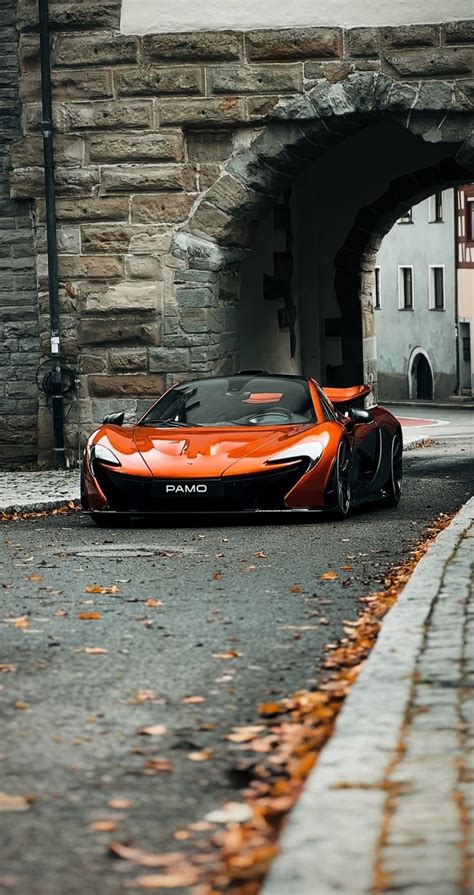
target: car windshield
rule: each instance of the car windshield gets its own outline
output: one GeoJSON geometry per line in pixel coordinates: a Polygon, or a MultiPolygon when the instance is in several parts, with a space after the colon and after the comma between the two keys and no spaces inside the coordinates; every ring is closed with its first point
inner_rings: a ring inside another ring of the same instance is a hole
{"type": "Polygon", "coordinates": [[[294,378],[241,374],[236,376],[189,381],[176,386],[163,396],[141,421],[139,425],[152,426],[252,426],[306,424],[316,421],[313,404],[307,380],[294,378]]]}

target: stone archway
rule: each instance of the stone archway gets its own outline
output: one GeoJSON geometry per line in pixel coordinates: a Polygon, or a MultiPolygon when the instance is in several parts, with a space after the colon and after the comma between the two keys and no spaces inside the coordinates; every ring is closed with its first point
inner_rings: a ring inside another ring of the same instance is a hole
{"type": "Polygon", "coordinates": [[[435,396],[434,389],[434,375],[431,360],[427,352],[419,346],[413,350],[409,360],[407,373],[408,379],[408,391],[409,399],[428,400],[433,400],[435,396]]]}
{"type": "Polygon", "coordinates": [[[447,82],[400,83],[383,74],[363,73],[351,75],[338,84],[319,83],[303,97],[282,104],[272,113],[270,121],[245,150],[235,153],[225,165],[221,174],[195,206],[189,218],[175,235],[172,250],[184,263],[184,269],[176,273],[174,288],[175,312],[187,344],[191,344],[197,370],[208,373],[235,368],[238,363],[235,323],[240,266],[250,251],[257,224],[302,171],[310,165],[318,164],[353,136],[378,123],[390,123],[411,135],[426,151],[426,166],[407,157],[404,173],[397,178],[389,168],[386,173],[387,187],[368,204],[362,202],[334,258],[334,286],[341,307],[339,329],[344,359],[335,381],[342,384],[349,379],[363,379],[374,385],[373,328],[370,299],[372,290],[373,260],[380,241],[402,210],[434,190],[471,178],[474,165],[471,117],[464,98],[460,98],[447,82]]]}

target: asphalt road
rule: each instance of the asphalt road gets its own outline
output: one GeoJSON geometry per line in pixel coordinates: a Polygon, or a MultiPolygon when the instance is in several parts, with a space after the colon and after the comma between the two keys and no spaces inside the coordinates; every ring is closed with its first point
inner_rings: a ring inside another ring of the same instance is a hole
{"type": "Polygon", "coordinates": [[[177,843],[172,834],[226,801],[240,798],[232,769],[236,759],[235,747],[223,738],[234,725],[258,723],[258,704],[312,685],[322,676],[323,645],[341,636],[343,620],[357,617],[359,598],[377,588],[390,566],[402,560],[440,512],[456,511],[472,493],[474,441],[466,438],[411,451],[406,454],[404,496],[398,510],[366,509],[342,523],[259,517],[253,522],[228,520],[175,526],[137,525],[127,530],[100,530],[80,515],[4,523],[0,528],[0,662],[17,668],[0,675],[0,791],[35,799],[26,811],[4,812],[0,795],[0,891],[32,895],[116,895],[138,871],[106,855],[107,841],[127,841],[156,852],[189,848],[189,842],[177,843]],[[172,770],[153,775],[145,774],[145,763],[156,756],[170,761],[172,770]],[[118,825],[114,832],[93,832],[89,824],[114,819],[118,825]],[[166,725],[160,736],[145,736],[136,732],[143,725],[166,725]],[[188,755],[213,748],[209,761],[194,763],[188,755]],[[89,593],[84,589],[95,584],[119,589],[114,593],[89,593]],[[119,811],[107,806],[112,799],[127,799],[131,806],[119,811]],[[330,582],[320,579],[326,570],[335,570],[340,577],[330,582]],[[183,698],[202,695],[205,701],[182,704],[183,698]],[[101,618],[79,618],[81,613],[100,613],[101,618]],[[84,649],[99,648],[107,652],[92,654],[84,649]]]}

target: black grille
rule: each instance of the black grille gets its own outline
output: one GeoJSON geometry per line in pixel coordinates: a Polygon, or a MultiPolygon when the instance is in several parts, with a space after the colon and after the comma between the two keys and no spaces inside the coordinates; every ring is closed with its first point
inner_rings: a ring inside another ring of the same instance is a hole
{"type": "Polygon", "coordinates": [[[120,473],[104,465],[96,464],[96,474],[100,485],[108,501],[108,508],[117,511],[129,512],[214,511],[268,510],[286,508],[284,498],[308,468],[309,460],[303,459],[296,468],[269,471],[249,476],[232,476],[208,479],[173,479],[143,478],[120,473]],[[210,493],[189,492],[192,485],[208,485],[210,493]],[[166,486],[170,484],[184,488],[170,494],[166,493],[166,486]]]}

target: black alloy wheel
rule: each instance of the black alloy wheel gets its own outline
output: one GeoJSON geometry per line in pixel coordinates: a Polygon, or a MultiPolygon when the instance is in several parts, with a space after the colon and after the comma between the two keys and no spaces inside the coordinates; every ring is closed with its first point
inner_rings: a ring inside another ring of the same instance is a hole
{"type": "Polygon", "coordinates": [[[349,513],[351,498],[351,458],[350,447],[344,439],[339,445],[331,484],[330,492],[332,500],[331,515],[335,518],[341,520],[345,519],[349,513]]]}
{"type": "Polygon", "coordinates": [[[400,501],[402,490],[402,462],[403,446],[401,434],[398,431],[393,437],[391,444],[390,465],[390,474],[384,489],[385,494],[384,501],[384,505],[388,507],[397,507],[400,501]]]}

